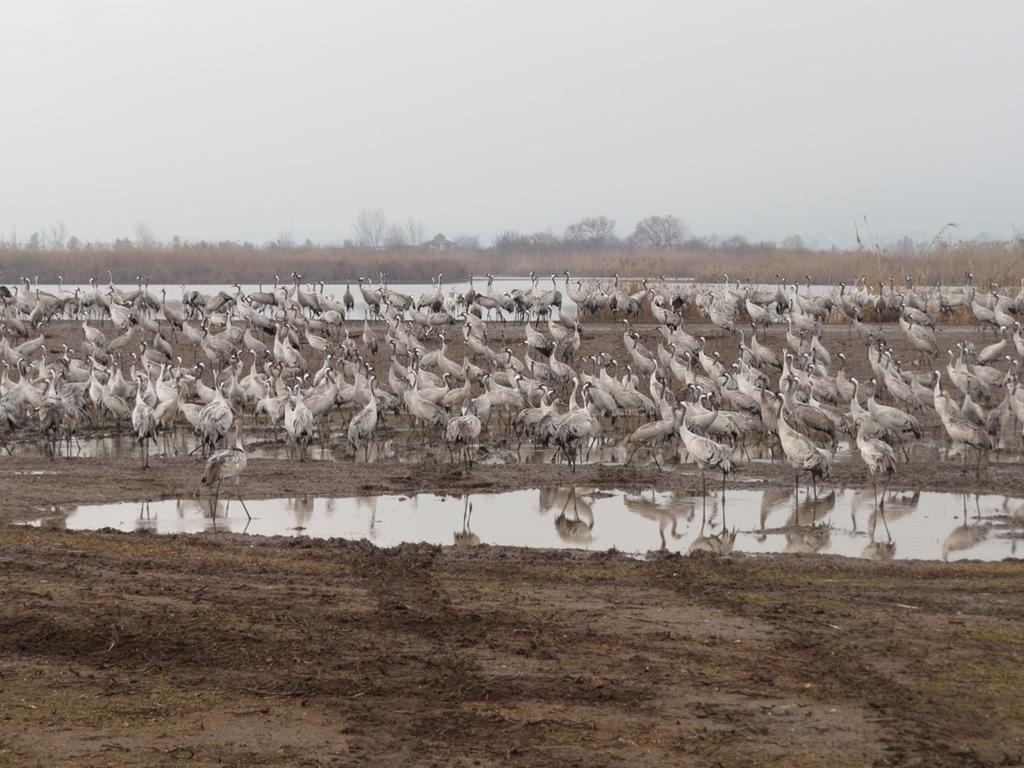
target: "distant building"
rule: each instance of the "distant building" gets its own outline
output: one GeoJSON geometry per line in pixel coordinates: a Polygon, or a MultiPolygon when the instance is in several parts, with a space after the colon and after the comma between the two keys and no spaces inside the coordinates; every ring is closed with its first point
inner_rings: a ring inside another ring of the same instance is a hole
{"type": "Polygon", "coordinates": [[[457,247],[455,243],[448,239],[445,235],[438,233],[430,240],[423,243],[424,246],[432,249],[443,250],[457,247]]]}

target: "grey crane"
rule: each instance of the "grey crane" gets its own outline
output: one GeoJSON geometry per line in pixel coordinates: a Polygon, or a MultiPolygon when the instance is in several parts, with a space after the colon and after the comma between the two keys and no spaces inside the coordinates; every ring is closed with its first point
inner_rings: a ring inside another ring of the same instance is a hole
{"type": "Polygon", "coordinates": [[[248,519],[252,519],[248,509],[240,493],[240,477],[247,465],[247,456],[242,437],[241,418],[233,419],[232,424],[235,428],[235,446],[214,452],[207,460],[200,484],[214,489],[214,497],[212,505],[212,515],[216,518],[216,508],[219,497],[221,485],[224,480],[234,478],[236,482],[236,494],[239,501],[242,505],[248,519]]]}
{"type": "Polygon", "coordinates": [[[779,413],[777,423],[779,440],[784,454],[789,464],[796,470],[795,477],[795,484],[798,492],[799,486],[799,476],[801,472],[808,472],[811,478],[814,497],[817,501],[816,480],[827,475],[830,467],[830,457],[828,453],[819,448],[807,437],[791,426],[787,418],[787,410],[783,396],[779,393],[778,398],[783,401],[783,406],[779,413]]]}
{"type": "Polygon", "coordinates": [[[139,373],[137,384],[136,400],[131,416],[132,426],[142,451],[143,469],[149,468],[150,442],[156,443],[159,425],[154,409],[146,403],[143,392],[145,377],[139,373]]]}
{"type": "Polygon", "coordinates": [[[858,450],[871,476],[874,493],[875,509],[880,508],[878,499],[877,486],[877,475],[881,474],[886,478],[882,494],[882,507],[884,507],[884,501],[889,481],[895,472],[895,456],[893,448],[881,440],[868,434],[864,424],[866,420],[862,418],[858,424],[856,440],[858,450]]]}
{"type": "Polygon", "coordinates": [[[450,454],[454,461],[453,449],[457,450],[460,456],[465,456],[465,463],[472,468],[472,451],[481,433],[481,421],[476,415],[470,412],[468,402],[463,402],[461,416],[450,419],[445,427],[445,440],[450,454]]]}
{"type": "Polygon", "coordinates": [[[371,375],[369,381],[370,400],[350,421],[347,432],[348,442],[357,454],[360,443],[365,441],[365,458],[368,462],[370,443],[378,422],[378,404],[375,391],[376,377],[371,375]]]}
{"type": "Polygon", "coordinates": [[[685,402],[681,404],[677,425],[677,429],[684,446],[690,458],[700,469],[705,510],[706,512],[706,471],[711,468],[722,472],[722,495],[724,503],[726,478],[736,467],[732,448],[692,431],[687,424],[687,412],[689,405],[685,402]]]}

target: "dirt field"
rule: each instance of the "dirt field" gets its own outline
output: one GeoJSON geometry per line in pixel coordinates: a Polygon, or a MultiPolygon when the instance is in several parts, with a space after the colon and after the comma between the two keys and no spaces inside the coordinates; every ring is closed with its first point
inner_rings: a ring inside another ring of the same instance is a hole
{"type": "MultiPolygon", "coordinates": [[[[409,545],[385,551],[363,542],[71,532],[3,525],[0,539],[0,765],[474,765],[573,766],[722,765],[1015,765],[1024,763],[1024,563],[878,563],[829,557],[782,556],[713,558],[654,555],[644,563],[616,554],[409,545]]],[[[692,467],[616,466],[504,465],[463,468],[434,460],[364,464],[253,459],[242,490],[246,498],[504,490],[557,484],[697,491],[700,482],[692,467]]],[[[19,520],[55,505],[175,498],[194,494],[202,465],[195,459],[157,457],[148,472],[131,459],[41,459],[25,449],[28,434],[13,457],[0,457],[0,520],[19,520]]],[[[1022,464],[993,462],[982,477],[924,452],[901,466],[892,488],[1024,493],[1022,464]]],[[[730,486],[789,487],[793,475],[776,463],[746,462],[730,486]]],[[[833,353],[846,349],[853,375],[866,373],[863,343],[831,327],[824,338],[833,353]]],[[[622,351],[621,329],[591,328],[584,352],[622,351]]],[[[868,479],[858,459],[837,461],[832,483],[862,487],[868,479]]],[[[53,351],[78,331],[58,325],[49,345],[53,351]]],[[[943,329],[942,339],[983,338],[969,329],[943,329]]],[[[708,344],[734,359],[734,339],[715,339],[708,344]]],[[[461,337],[453,333],[451,357],[461,358],[461,337]]],[[[889,328],[888,338],[902,350],[902,335],[889,328]]]]}
{"type": "Polygon", "coordinates": [[[1017,765],[1024,759],[1024,604],[1020,599],[1022,564],[881,564],[812,557],[659,558],[643,563],[612,555],[412,546],[380,551],[365,543],[71,533],[0,527],[0,699],[0,765],[631,765],[1017,765]]]}

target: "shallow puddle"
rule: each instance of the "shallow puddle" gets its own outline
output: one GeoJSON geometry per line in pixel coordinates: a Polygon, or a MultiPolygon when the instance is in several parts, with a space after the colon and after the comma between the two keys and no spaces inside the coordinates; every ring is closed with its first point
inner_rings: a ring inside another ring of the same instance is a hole
{"type": "Polygon", "coordinates": [[[718,495],[704,499],[667,492],[624,493],[578,488],[548,488],[464,497],[431,495],[334,498],[303,497],[246,502],[253,520],[249,521],[239,501],[221,498],[213,517],[210,498],[63,508],[28,524],[60,528],[138,530],[160,533],[239,532],[261,535],[299,535],[367,539],[384,548],[406,542],[465,545],[485,544],[545,548],[614,549],[640,555],[653,550],[764,553],[782,552],[832,554],[876,559],[993,560],[1019,556],[1018,539],[1005,535],[1024,526],[1024,499],[922,492],[887,495],[884,513],[876,512],[871,490],[835,490],[821,493],[818,500],[780,490],[729,490],[724,507],[718,495]]]}

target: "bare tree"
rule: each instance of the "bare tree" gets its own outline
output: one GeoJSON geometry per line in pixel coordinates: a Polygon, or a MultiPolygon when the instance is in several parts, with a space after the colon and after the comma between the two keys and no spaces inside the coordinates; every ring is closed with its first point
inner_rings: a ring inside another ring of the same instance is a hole
{"type": "Polygon", "coordinates": [[[615,221],[605,216],[598,216],[586,217],[568,226],[565,232],[565,239],[572,242],[600,246],[609,244],[615,241],[615,221]]]}
{"type": "Polygon", "coordinates": [[[916,254],[916,246],[913,239],[909,235],[905,235],[896,241],[893,247],[893,251],[897,254],[903,256],[912,256],[916,254]]]}
{"type": "Polygon", "coordinates": [[[724,250],[742,251],[749,250],[754,246],[742,235],[732,235],[721,242],[720,247],[724,250]]]}
{"type": "Polygon", "coordinates": [[[529,249],[531,243],[530,236],[515,230],[506,230],[493,238],[492,244],[492,248],[497,251],[520,251],[529,249]]]}
{"type": "Polygon", "coordinates": [[[454,241],[457,247],[465,249],[477,250],[480,249],[480,241],[478,236],[474,235],[459,235],[454,238],[454,241]]]}
{"type": "Polygon", "coordinates": [[[157,245],[157,239],[152,226],[145,222],[138,222],[134,229],[135,241],[138,246],[147,247],[151,247],[157,245]]]}
{"type": "Polygon", "coordinates": [[[529,236],[529,240],[534,247],[540,249],[557,247],[559,244],[559,240],[553,232],[549,231],[538,231],[529,236]]]}
{"type": "Polygon", "coordinates": [[[415,247],[423,244],[426,238],[426,229],[422,222],[417,220],[410,216],[406,221],[405,226],[405,234],[409,245],[415,247]]]}
{"type": "Polygon", "coordinates": [[[282,231],[270,245],[277,248],[288,249],[293,248],[297,245],[291,232],[287,231],[282,231]]]}
{"type": "Polygon", "coordinates": [[[631,237],[633,241],[644,247],[653,248],[667,248],[677,246],[682,243],[686,229],[685,225],[676,217],[668,214],[649,216],[638,222],[631,237]]]}
{"type": "Polygon", "coordinates": [[[802,238],[798,233],[785,238],[780,242],[779,247],[785,250],[796,251],[800,251],[805,250],[806,246],[802,238]]]}
{"type": "Polygon", "coordinates": [[[65,246],[65,242],[67,235],[66,225],[62,221],[48,228],[46,236],[47,243],[50,248],[57,249],[63,249],[65,246]]]}
{"type": "Polygon", "coordinates": [[[357,217],[354,227],[355,240],[360,246],[378,248],[383,244],[387,226],[387,219],[384,210],[379,207],[361,209],[357,217]]]}
{"type": "Polygon", "coordinates": [[[399,248],[410,244],[407,238],[406,230],[399,224],[394,223],[387,226],[384,236],[383,245],[388,248],[399,248]]]}

